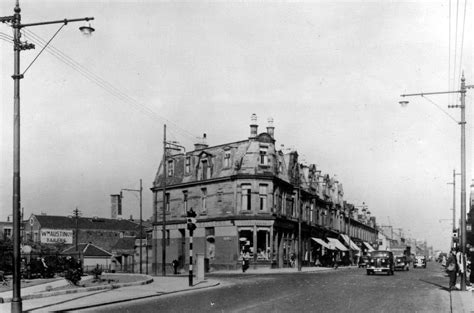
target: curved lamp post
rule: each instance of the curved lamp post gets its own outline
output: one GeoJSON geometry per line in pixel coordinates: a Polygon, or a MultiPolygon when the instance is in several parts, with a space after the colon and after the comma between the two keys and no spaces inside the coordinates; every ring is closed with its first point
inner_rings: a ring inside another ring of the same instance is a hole
{"type": "MultiPolygon", "coordinates": [[[[14,14],[11,16],[0,17],[0,22],[8,24],[13,28],[14,68],[14,73],[12,77],[14,81],[14,127],[13,134],[14,138],[13,155],[13,206],[12,204],[13,215],[13,296],[11,304],[11,311],[15,313],[22,312],[21,285],[20,268],[21,263],[20,244],[20,182],[20,79],[24,78],[25,72],[34,62],[61,29],[70,22],[87,21],[95,19],[92,17],[73,19],[65,19],[61,20],[22,24],[21,19],[19,0],[17,0],[14,10],[14,14]],[[20,73],[20,52],[24,50],[35,49],[34,44],[25,41],[21,41],[21,36],[20,29],[32,26],[48,25],[48,24],[63,24],[61,27],[34,59],[23,73],[20,73]]],[[[89,26],[80,31],[87,32],[89,35],[95,30],[89,26]]]]}

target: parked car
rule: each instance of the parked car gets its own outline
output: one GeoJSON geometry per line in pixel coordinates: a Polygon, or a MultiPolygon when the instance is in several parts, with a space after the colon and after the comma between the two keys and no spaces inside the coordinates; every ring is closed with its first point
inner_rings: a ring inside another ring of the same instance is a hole
{"type": "Polygon", "coordinates": [[[378,273],[387,273],[387,275],[394,275],[394,259],[393,252],[389,251],[380,250],[376,250],[369,253],[369,263],[367,267],[367,275],[371,275],[378,273]]]}
{"type": "Polygon", "coordinates": [[[359,260],[359,262],[358,267],[361,268],[366,268],[367,266],[369,261],[369,257],[367,256],[361,256],[359,260]]]}
{"type": "Polygon", "coordinates": [[[413,268],[421,267],[426,268],[426,257],[424,256],[416,256],[413,264],[413,268]]]}
{"type": "Polygon", "coordinates": [[[395,264],[394,266],[395,270],[409,271],[409,262],[408,258],[405,255],[395,256],[395,264]]]}

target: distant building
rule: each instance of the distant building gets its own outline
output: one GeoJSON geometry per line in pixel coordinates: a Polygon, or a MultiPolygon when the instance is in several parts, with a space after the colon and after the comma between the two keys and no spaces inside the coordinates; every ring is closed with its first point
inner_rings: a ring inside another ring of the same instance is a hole
{"type": "Polygon", "coordinates": [[[127,237],[131,237],[135,238],[139,233],[139,226],[136,221],[111,219],[96,217],[82,217],[66,216],[40,215],[32,214],[29,219],[25,224],[25,238],[34,242],[48,244],[62,243],[66,245],[74,245],[77,237],[77,243],[91,243],[100,247],[108,251],[117,243],[120,238],[127,237]]]}
{"type": "Polygon", "coordinates": [[[177,258],[183,266],[188,259],[188,232],[186,228],[186,212],[192,208],[197,214],[197,228],[194,234],[194,253],[203,254],[210,268],[235,268],[241,265],[241,251],[250,250],[253,265],[279,267],[290,266],[290,260],[298,251],[298,225],[301,224],[301,254],[304,265],[314,261],[316,250],[321,248],[313,238],[332,238],[338,240],[341,234],[348,234],[360,244],[364,242],[377,243],[377,233],[374,218],[365,212],[361,215],[350,213],[343,199],[344,194],[342,184],[333,177],[321,173],[314,164],[306,165],[300,162],[298,154],[295,150],[276,146],[273,121],[269,120],[266,132],[258,133],[258,126],[253,115],[248,139],[210,147],[205,140],[195,144],[194,151],[184,153],[168,150],[166,158],[160,163],[152,189],[154,197],[154,209],[158,212],[157,223],[153,225],[158,263],[163,259],[161,253],[163,210],[166,216],[166,264],[177,258]],[[163,187],[166,179],[166,191],[163,198],[163,187]]]}
{"type": "MultiPolygon", "coordinates": [[[[46,244],[64,244],[66,249],[71,252],[70,246],[75,249],[76,240],[81,247],[86,248],[90,244],[113,255],[114,264],[108,262],[108,266],[114,266],[117,270],[134,271],[138,271],[139,255],[139,251],[140,225],[138,220],[112,219],[97,217],[81,217],[67,216],[38,215],[32,214],[27,222],[26,220],[24,233],[25,243],[29,241],[46,244]],[[125,249],[124,242],[133,244],[127,244],[125,249]]],[[[145,231],[143,231],[143,260],[151,247],[147,243],[145,231]]],[[[143,229],[150,226],[150,222],[142,222],[143,229]]]]}
{"type": "Polygon", "coordinates": [[[12,238],[13,228],[13,223],[8,216],[7,221],[0,221],[0,238],[1,240],[10,239],[12,238]]]}
{"type": "Polygon", "coordinates": [[[69,247],[61,253],[64,255],[69,255],[76,256],[79,251],[81,255],[83,262],[83,267],[84,271],[88,271],[93,269],[98,265],[102,269],[110,269],[112,262],[116,262],[113,254],[93,244],[89,243],[82,243],[78,245],[77,250],[75,246],[69,247]]]}

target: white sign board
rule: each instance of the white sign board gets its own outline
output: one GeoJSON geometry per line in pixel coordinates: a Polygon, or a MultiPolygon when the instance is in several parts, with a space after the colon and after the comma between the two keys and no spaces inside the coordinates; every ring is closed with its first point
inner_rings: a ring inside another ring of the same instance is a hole
{"type": "Polygon", "coordinates": [[[64,230],[46,229],[42,229],[41,232],[41,243],[45,243],[50,244],[59,243],[72,244],[73,242],[73,231],[71,230],[64,230]]]}

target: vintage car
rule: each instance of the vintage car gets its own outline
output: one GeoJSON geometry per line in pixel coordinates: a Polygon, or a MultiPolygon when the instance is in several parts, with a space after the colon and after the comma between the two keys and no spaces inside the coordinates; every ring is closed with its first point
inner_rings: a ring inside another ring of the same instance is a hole
{"type": "Polygon", "coordinates": [[[394,266],[395,270],[409,271],[409,262],[408,258],[404,255],[400,255],[395,257],[395,264],[394,266]]]}
{"type": "Polygon", "coordinates": [[[366,268],[368,264],[369,260],[369,257],[367,256],[361,256],[359,260],[358,267],[361,268],[366,268]]]}
{"type": "Polygon", "coordinates": [[[387,273],[387,275],[394,275],[394,259],[393,252],[389,251],[380,250],[376,250],[369,253],[369,263],[366,270],[368,275],[379,273],[387,273]]]}
{"type": "Polygon", "coordinates": [[[421,267],[426,268],[426,257],[424,256],[416,256],[413,264],[413,268],[421,267]]]}

